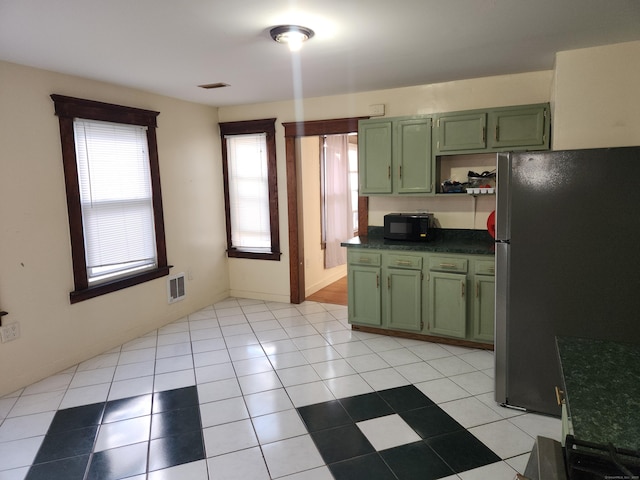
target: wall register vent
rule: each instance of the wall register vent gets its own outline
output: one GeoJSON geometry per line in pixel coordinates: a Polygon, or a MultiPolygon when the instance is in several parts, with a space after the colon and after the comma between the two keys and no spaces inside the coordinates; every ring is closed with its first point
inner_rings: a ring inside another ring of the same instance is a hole
{"type": "Polygon", "coordinates": [[[181,273],[176,275],[169,277],[167,281],[168,291],[168,300],[169,304],[179,301],[185,298],[186,293],[185,290],[185,273],[181,273]]]}

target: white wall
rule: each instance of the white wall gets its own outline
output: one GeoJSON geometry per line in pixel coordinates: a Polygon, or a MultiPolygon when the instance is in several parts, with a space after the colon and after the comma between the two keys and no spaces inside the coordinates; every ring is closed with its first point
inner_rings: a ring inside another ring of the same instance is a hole
{"type": "Polygon", "coordinates": [[[552,141],[554,150],[569,149],[640,145],[640,41],[557,53],[554,82],[553,123],[552,141]]]}
{"type": "Polygon", "coordinates": [[[226,255],[220,150],[216,109],[103,83],[0,62],[0,307],[9,312],[3,322],[20,322],[20,339],[0,345],[0,395],[6,394],[66,368],[226,297],[230,289],[226,255]],[[65,190],[58,122],[50,97],[53,93],[159,111],[157,132],[168,258],[173,273],[190,272],[192,280],[186,281],[187,299],[169,306],[167,300],[166,277],[72,305],[68,294],[73,288],[73,281],[65,190]]]}

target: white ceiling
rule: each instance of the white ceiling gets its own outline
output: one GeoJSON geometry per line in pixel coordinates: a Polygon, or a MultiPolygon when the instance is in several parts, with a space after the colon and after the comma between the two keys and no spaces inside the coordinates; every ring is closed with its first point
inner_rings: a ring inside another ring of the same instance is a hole
{"type": "Polygon", "coordinates": [[[553,69],[555,52],[640,39],[640,0],[130,0],[0,0],[0,59],[16,63],[124,85],[217,107],[350,93],[425,84],[469,78],[553,69]],[[268,34],[271,27],[291,23],[311,27],[317,34],[295,55],[284,46],[273,42],[268,34]],[[230,83],[230,87],[206,91],[196,86],[216,82],[230,83]]]}

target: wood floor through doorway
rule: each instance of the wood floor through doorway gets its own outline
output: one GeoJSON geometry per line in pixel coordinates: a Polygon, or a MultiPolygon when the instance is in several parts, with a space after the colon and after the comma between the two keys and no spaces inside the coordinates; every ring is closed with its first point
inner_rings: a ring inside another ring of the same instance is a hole
{"type": "Polygon", "coordinates": [[[346,276],[320,290],[306,298],[306,300],[324,303],[343,305],[348,305],[347,284],[347,278],[346,276]]]}

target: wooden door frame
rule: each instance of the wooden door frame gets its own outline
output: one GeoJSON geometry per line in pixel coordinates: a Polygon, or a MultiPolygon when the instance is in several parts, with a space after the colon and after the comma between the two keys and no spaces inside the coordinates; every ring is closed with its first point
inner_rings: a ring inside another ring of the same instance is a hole
{"type": "MultiPolygon", "coordinates": [[[[305,299],[304,240],[302,224],[301,193],[299,186],[301,185],[301,172],[297,162],[298,154],[296,143],[297,137],[352,133],[358,131],[358,120],[370,117],[352,117],[350,118],[283,123],[285,130],[285,138],[288,218],[289,236],[290,298],[290,302],[294,304],[302,303],[305,299]]],[[[368,224],[368,197],[359,197],[358,208],[359,235],[365,235],[368,224]]]]}

